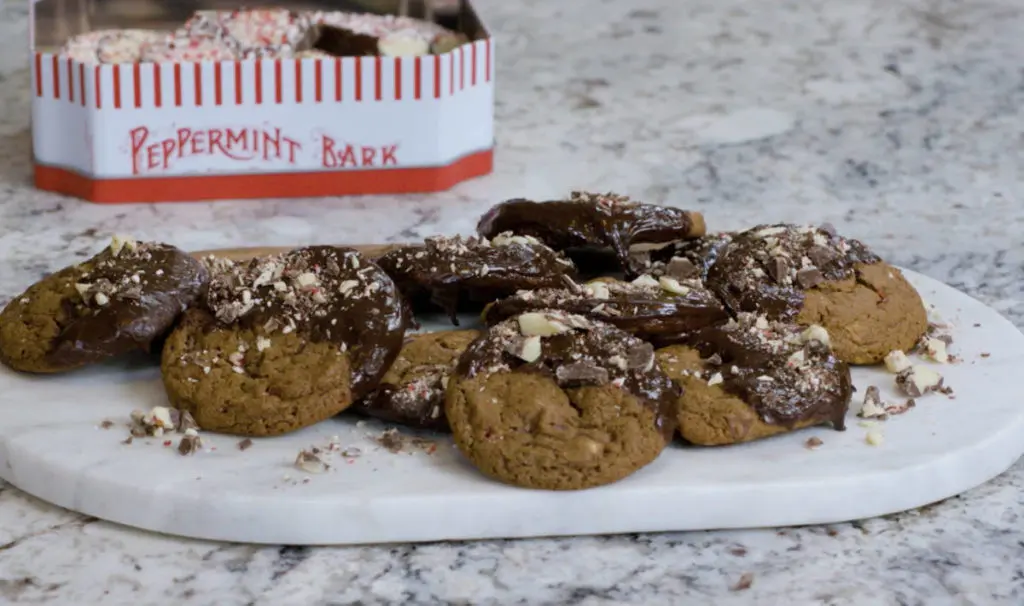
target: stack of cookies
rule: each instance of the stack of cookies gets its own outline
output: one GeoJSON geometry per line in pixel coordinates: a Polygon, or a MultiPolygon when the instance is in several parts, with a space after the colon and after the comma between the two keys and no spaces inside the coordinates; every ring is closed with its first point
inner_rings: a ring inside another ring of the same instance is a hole
{"type": "Polygon", "coordinates": [[[214,258],[200,262],[167,245],[118,239],[97,257],[47,277],[13,300],[0,315],[0,361],[24,372],[60,372],[138,350],[159,351],[168,401],[204,430],[253,437],[278,435],[317,423],[345,411],[413,428],[450,432],[459,450],[487,476],[524,487],[564,490],[593,487],[622,479],[654,460],[676,436],[693,446],[724,446],[823,424],[842,430],[853,390],[849,366],[882,363],[889,355],[913,348],[927,331],[926,311],[918,294],[897,269],[828,226],[761,225],[736,233],[708,234],[700,213],[644,204],[617,195],[576,192],[563,201],[509,200],[486,212],[472,237],[436,237],[370,257],[348,248],[317,246],[239,263],[214,258]],[[413,332],[415,314],[443,312],[456,328],[439,332],[413,332]],[[471,326],[458,326],[467,311],[481,318],[471,326]]]}

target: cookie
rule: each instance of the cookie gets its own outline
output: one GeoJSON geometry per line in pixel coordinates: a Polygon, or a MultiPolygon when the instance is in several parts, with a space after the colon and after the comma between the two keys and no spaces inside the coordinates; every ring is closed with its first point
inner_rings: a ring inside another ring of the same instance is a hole
{"type": "Polygon", "coordinates": [[[479,330],[454,330],[412,335],[408,337],[397,358],[383,378],[378,388],[354,406],[352,410],[374,418],[411,427],[443,431],[448,431],[448,423],[444,413],[444,394],[451,374],[465,348],[481,334],[479,330]]]}
{"type": "Polygon", "coordinates": [[[680,390],[655,364],[653,346],[610,325],[555,310],[527,313],[493,326],[466,350],[449,382],[446,397],[446,412],[457,448],[482,472],[504,482],[524,487],[558,490],[580,489],[616,482],[655,460],[671,438],[674,428],[673,409],[680,390]]]}
{"type": "Polygon", "coordinates": [[[587,266],[594,266],[593,251],[612,251],[618,269],[625,271],[628,277],[635,277],[643,273],[644,268],[631,258],[631,253],[660,247],[679,240],[698,237],[705,233],[704,217],[697,212],[640,203],[620,195],[573,192],[568,200],[537,202],[520,199],[509,200],[493,207],[480,219],[477,230],[480,235],[488,238],[504,232],[533,236],[554,249],[565,252],[575,259],[581,253],[585,254],[587,266]]]}
{"type": "Polygon", "coordinates": [[[837,430],[845,429],[845,417],[853,389],[848,366],[832,354],[826,344],[827,334],[819,327],[806,328],[792,323],[770,321],[764,316],[741,312],[735,321],[702,330],[688,345],[675,345],[657,351],[658,363],[667,374],[682,385],[684,391],[677,404],[677,420],[682,438],[696,445],[715,446],[746,442],[805,427],[830,423],[837,430]]]}
{"type": "Polygon", "coordinates": [[[243,265],[226,262],[212,275],[204,308],[192,310],[166,341],[162,358],[163,382],[169,399],[176,408],[190,412],[202,429],[247,436],[267,436],[289,432],[333,416],[374,390],[398,354],[410,319],[396,286],[382,270],[351,249],[317,246],[253,260],[243,265]]]}
{"type": "Polygon", "coordinates": [[[200,263],[175,247],[164,244],[140,242],[116,236],[105,250],[83,263],[65,268],[43,279],[12,300],[0,314],[0,361],[15,370],[38,373],[54,373],[74,369],[135,351],[148,352],[170,329],[183,310],[197,299],[207,280],[207,273],[200,263]]]}
{"type": "Polygon", "coordinates": [[[500,234],[490,240],[477,238],[447,237],[428,238],[423,246],[411,246],[389,251],[377,259],[377,263],[390,275],[417,311],[439,307],[447,313],[454,324],[459,325],[455,313],[460,310],[480,310],[484,304],[519,291],[563,285],[576,276],[576,270],[571,261],[531,237],[500,234]]]}
{"type": "Polygon", "coordinates": [[[709,269],[707,283],[733,312],[748,311],[766,315],[772,319],[791,320],[804,325],[819,324],[829,331],[832,349],[840,359],[852,364],[877,364],[891,351],[911,349],[927,329],[927,314],[920,297],[899,270],[884,262],[859,241],[840,237],[833,229],[781,224],[759,226],[738,234],[720,251],[718,259],[709,269]]]}
{"type": "Polygon", "coordinates": [[[608,279],[596,280],[583,285],[559,289],[540,289],[533,291],[522,291],[489,305],[484,311],[483,319],[486,324],[492,325],[525,312],[543,309],[556,309],[606,322],[643,339],[661,344],[666,344],[683,340],[694,331],[730,318],[719,299],[697,279],[681,280],[666,276],[656,279],[647,274],[630,282],[608,279]]]}

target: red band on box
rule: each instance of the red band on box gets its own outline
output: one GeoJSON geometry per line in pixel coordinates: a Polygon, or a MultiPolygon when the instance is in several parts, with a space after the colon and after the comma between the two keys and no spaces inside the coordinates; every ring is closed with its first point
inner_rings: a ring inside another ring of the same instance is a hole
{"type": "Polygon", "coordinates": [[[460,46],[458,50],[459,50],[459,90],[464,90],[465,84],[465,54],[464,52],[465,46],[460,46]]]}
{"type": "Polygon", "coordinates": [[[85,63],[79,63],[79,80],[80,92],[79,97],[81,106],[86,106],[86,94],[85,71],[85,63]]]}
{"type": "Polygon", "coordinates": [[[402,99],[402,62],[401,57],[394,57],[394,89],[395,87],[394,97],[397,101],[402,99]]]}
{"type": "Polygon", "coordinates": [[[69,96],[69,100],[73,103],[75,100],[75,88],[74,83],[73,64],[73,60],[69,57],[66,62],[68,82],[69,96]]]}
{"type": "Polygon", "coordinates": [[[490,83],[491,79],[491,41],[489,38],[484,41],[485,53],[485,80],[490,83]]]}
{"type": "Polygon", "coordinates": [[[323,60],[317,59],[314,64],[315,78],[315,101],[318,103],[322,102],[322,98],[323,90],[322,91],[323,77],[322,68],[323,60]]]}
{"type": "Polygon", "coordinates": [[[417,56],[414,61],[415,61],[414,72],[415,70],[414,79],[414,98],[418,100],[422,97],[422,56],[417,56]]]}
{"type": "Polygon", "coordinates": [[[242,62],[235,62],[234,67],[235,102],[237,106],[243,104],[243,85],[242,62]]]}
{"type": "Polygon", "coordinates": [[[114,109],[121,109],[121,64],[115,64],[111,66],[113,75],[114,101],[114,109]]]}
{"type": "Polygon", "coordinates": [[[96,106],[98,109],[102,108],[102,97],[101,74],[101,65],[96,65],[94,69],[94,78],[95,96],[96,106]]]}
{"type": "Polygon", "coordinates": [[[471,64],[472,68],[471,75],[471,86],[475,86],[477,82],[477,44],[473,43],[471,46],[471,64]]]}
{"type": "Polygon", "coordinates": [[[415,193],[446,190],[461,181],[489,173],[493,167],[493,150],[485,150],[464,156],[448,165],[438,167],[344,171],[319,171],[294,173],[164,177],[160,178],[90,179],[76,172],[61,168],[35,165],[35,184],[38,188],[70,195],[100,203],[160,202],[303,196],[313,197],[343,194],[351,195],[415,193]]]}
{"type": "Polygon", "coordinates": [[[362,101],[362,57],[355,57],[355,101],[362,101]]]}
{"type": "Polygon", "coordinates": [[[382,100],[382,59],[379,55],[374,58],[374,98],[378,101],[382,100]]]}
{"type": "Polygon", "coordinates": [[[282,64],[280,59],[276,59],[274,62],[274,73],[275,95],[275,101],[277,104],[281,104],[283,100],[282,64]]]}
{"type": "Polygon", "coordinates": [[[254,65],[255,71],[254,85],[255,91],[255,102],[257,105],[262,104],[263,94],[263,60],[257,60],[254,65]]]}
{"type": "Polygon", "coordinates": [[[53,95],[55,99],[60,99],[60,81],[59,58],[56,54],[52,59],[52,75],[54,91],[53,95]]]}
{"type": "Polygon", "coordinates": [[[180,107],[182,104],[182,86],[181,67],[181,63],[174,63],[173,68],[174,90],[175,106],[180,107]]]}
{"type": "Polygon", "coordinates": [[[160,62],[152,62],[154,83],[155,106],[158,108],[162,107],[162,83],[160,62]]]}
{"type": "Polygon", "coordinates": [[[441,94],[441,55],[434,55],[434,98],[440,98],[441,94]]]}
{"type": "Polygon", "coordinates": [[[202,90],[203,89],[202,82],[202,78],[201,63],[194,63],[194,87],[195,105],[200,107],[203,103],[202,90]]]}
{"type": "Polygon", "coordinates": [[[302,59],[295,59],[295,99],[297,103],[301,103],[303,101],[302,80],[302,59]]]}
{"type": "Polygon", "coordinates": [[[140,63],[133,63],[133,93],[134,107],[139,109],[142,105],[141,66],[140,63]]]}
{"type": "Polygon", "coordinates": [[[214,65],[214,102],[216,106],[222,105],[222,93],[223,95],[222,86],[222,61],[217,61],[214,65]]]}
{"type": "Polygon", "coordinates": [[[42,64],[42,53],[35,53],[35,75],[36,93],[37,97],[43,97],[43,84],[42,79],[43,75],[42,64]]]}

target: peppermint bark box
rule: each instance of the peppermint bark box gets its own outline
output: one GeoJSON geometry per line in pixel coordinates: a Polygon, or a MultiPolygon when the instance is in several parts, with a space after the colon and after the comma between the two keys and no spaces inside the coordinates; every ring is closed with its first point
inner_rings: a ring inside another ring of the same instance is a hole
{"type": "Polygon", "coordinates": [[[399,2],[413,17],[347,12],[370,3],[319,2],[240,10],[236,5],[205,2],[197,10],[189,3],[165,0],[142,12],[126,11],[125,0],[38,0],[32,7],[33,106],[32,119],[36,187],[103,203],[345,195],[439,191],[491,171],[493,159],[494,50],[492,39],[469,4],[463,0],[444,26],[426,18],[432,13],[422,1],[399,2]]]}

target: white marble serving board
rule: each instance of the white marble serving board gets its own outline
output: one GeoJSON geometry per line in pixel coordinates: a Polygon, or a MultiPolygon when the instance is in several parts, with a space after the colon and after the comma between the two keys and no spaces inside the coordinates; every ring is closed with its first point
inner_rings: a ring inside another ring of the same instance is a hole
{"type": "Polygon", "coordinates": [[[931,503],[970,489],[1005,471],[1024,451],[1024,397],[1017,381],[1024,363],[1024,336],[999,314],[967,296],[924,276],[906,272],[924,296],[955,329],[953,350],[963,362],[939,368],[956,397],[935,394],[919,399],[916,409],[872,427],[885,437],[879,447],[866,444],[867,431],[854,416],[865,388],[874,383],[895,400],[892,375],[879,368],[855,368],[854,377],[858,390],[845,433],[820,427],[741,446],[705,449],[672,445],[650,466],[614,485],[578,492],[547,492],[504,486],[477,473],[442,435],[420,434],[436,443],[436,450],[413,445],[395,454],[375,442],[384,426],[344,416],[284,437],[257,440],[245,452],[237,449],[237,437],[205,435],[207,449],[187,458],[155,437],[123,445],[129,411],[164,404],[157,368],[117,364],[60,377],[32,377],[0,371],[0,477],[42,499],[85,514],[157,532],[208,539],[275,544],[347,544],[756,527],[830,523],[887,514],[931,503]],[[359,457],[330,454],[331,471],[309,475],[291,466],[299,449],[326,445],[335,436],[340,447],[361,449],[359,457]],[[818,436],[824,444],[813,452],[804,446],[809,437],[818,436]],[[106,430],[100,426],[106,418],[116,423],[106,430]]]}

